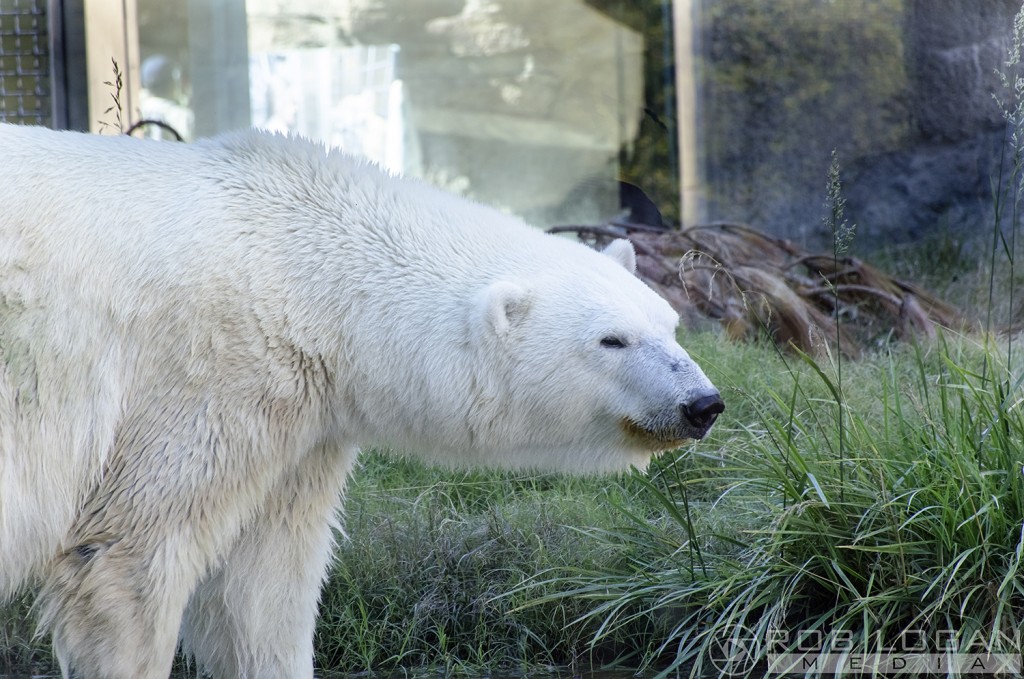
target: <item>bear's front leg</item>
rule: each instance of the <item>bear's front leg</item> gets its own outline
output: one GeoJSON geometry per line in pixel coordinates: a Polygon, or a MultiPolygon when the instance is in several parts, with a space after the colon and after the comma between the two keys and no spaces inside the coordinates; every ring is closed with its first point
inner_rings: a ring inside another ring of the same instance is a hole
{"type": "Polygon", "coordinates": [[[345,481],[357,452],[315,449],[272,489],[258,515],[248,524],[222,565],[201,583],[188,603],[182,628],[183,650],[194,657],[199,670],[209,672],[213,677],[280,678],[310,679],[313,675],[313,639],[320,591],[333,551],[337,513],[345,481]]]}
{"type": "Polygon", "coordinates": [[[178,403],[172,418],[162,411],[154,415],[143,408],[125,418],[102,475],[65,540],[65,551],[51,560],[39,598],[42,628],[52,630],[55,650],[64,674],[89,679],[166,679],[170,673],[185,606],[200,581],[224,562],[248,521],[260,511],[262,501],[291,466],[267,456],[258,428],[247,422],[211,415],[205,404],[178,403]]]}
{"type": "MultiPolygon", "coordinates": [[[[151,562],[147,548],[143,548],[129,536],[109,540],[98,538],[79,544],[61,555],[53,562],[40,597],[43,627],[52,629],[54,649],[64,675],[95,679],[165,679],[170,674],[180,621],[189,590],[179,574],[172,574],[151,562]]],[[[166,559],[171,548],[157,558],[166,559]]]]}

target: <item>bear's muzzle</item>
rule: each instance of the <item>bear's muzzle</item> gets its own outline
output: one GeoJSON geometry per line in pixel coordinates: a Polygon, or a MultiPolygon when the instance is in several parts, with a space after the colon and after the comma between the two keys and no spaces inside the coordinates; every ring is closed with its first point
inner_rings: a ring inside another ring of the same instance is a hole
{"type": "Polygon", "coordinates": [[[658,452],[670,450],[679,447],[688,440],[704,438],[720,414],[724,411],[725,405],[717,391],[703,394],[692,400],[681,404],[671,411],[650,415],[641,422],[625,416],[620,422],[620,427],[632,443],[643,449],[658,452]]]}

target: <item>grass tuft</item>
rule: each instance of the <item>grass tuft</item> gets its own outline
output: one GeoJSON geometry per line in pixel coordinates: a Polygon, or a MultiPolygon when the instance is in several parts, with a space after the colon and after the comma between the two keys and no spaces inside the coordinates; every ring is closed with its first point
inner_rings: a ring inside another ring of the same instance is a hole
{"type": "Polygon", "coordinates": [[[959,648],[1018,654],[1024,651],[1018,631],[1024,621],[1024,586],[1020,571],[1024,517],[1024,422],[1020,378],[1006,391],[1007,376],[1021,373],[1002,362],[994,347],[954,336],[848,365],[843,401],[848,422],[845,457],[832,442],[837,425],[835,372],[810,360],[785,364],[753,392],[734,376],[731,381],[740,394],[755,393],[718,432],[719,453],[664,460],[646,488],[656,505],[680,510],[666,513],[673,525],[632,519],[616,531],[592,531],[591,536],[611,549],[645,555],[615,573],[572,569],[542,582],[556,593],[538,598],[586,598],[594,604],[578,623],[598,629],[591,643],[601,645],[603,636],[642,620],[661,625],[658,641],[641,666],[672,671],[688,667],[694,675],[722,667],[713,663],[723,647],[744,648],[731,671],[760,677],[774,653],[792,653],[810,637],[827,653],[881,653],[912,633],[927,641],[935,654],[937,641],[951,635],[959,648]],[[981,366],[999,366],[999,380],[981,375],[981,366]],[[693,568],[694,543],[700,547],[700,568],[693,568]]]}

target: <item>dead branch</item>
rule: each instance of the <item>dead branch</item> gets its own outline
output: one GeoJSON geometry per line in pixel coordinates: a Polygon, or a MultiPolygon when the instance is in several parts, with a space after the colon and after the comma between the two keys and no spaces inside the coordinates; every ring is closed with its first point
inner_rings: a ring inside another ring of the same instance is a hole
{"type": "Polygon", "coordinates": [[[892,277],[858,258],[806,253],[789,241],[766,234],[748,225],[724,222],[698,225],[674,232],[615,222],[603,225],[563,225],[549,229],[553,233],[574,233],[583,241],[600,248],[615,238],[628,238],[637,251],[638,275],[668,300],[688,323],[702,318],[717,321],[732,339],[750,339],[766,335],[779,344],[816,354],[835,346],[851,357],[891,337],[903,339],[916,335],[933,336],[937,327],[964,328],[968,322],[958,310],[911,283],[892,277]]]}

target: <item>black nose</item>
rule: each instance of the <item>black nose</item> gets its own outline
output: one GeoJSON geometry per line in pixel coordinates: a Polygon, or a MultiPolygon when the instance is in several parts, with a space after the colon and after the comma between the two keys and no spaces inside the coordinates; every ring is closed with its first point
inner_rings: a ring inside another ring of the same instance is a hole
{"type": "Polygon", "coordinates": [[[724,411],[725,407],[724,403],[717,392],[712,394],[701,397],[691,403],[687,404],[682,407],[683,413],[686,418],[691,424],[700,429],[707,429],[713,424],[718,415],[724,411]]]}

